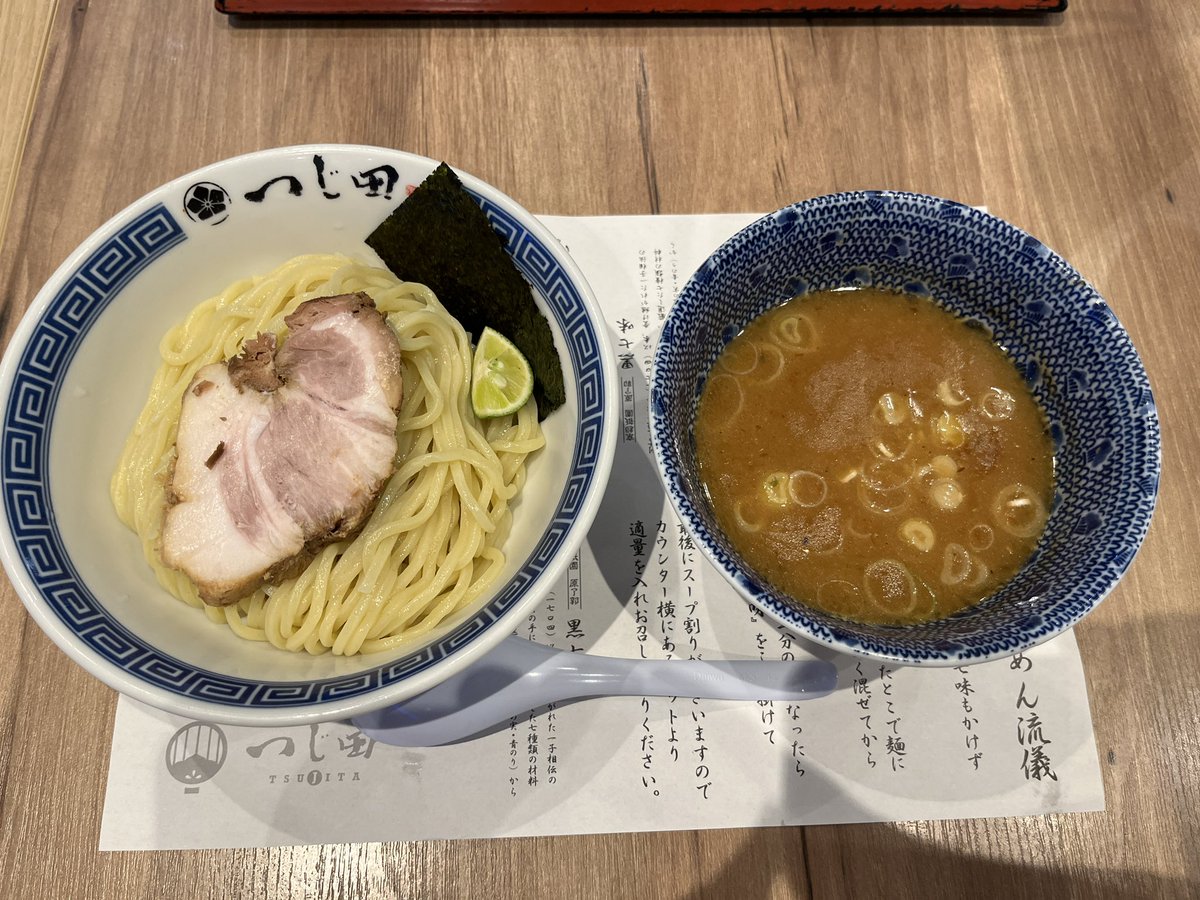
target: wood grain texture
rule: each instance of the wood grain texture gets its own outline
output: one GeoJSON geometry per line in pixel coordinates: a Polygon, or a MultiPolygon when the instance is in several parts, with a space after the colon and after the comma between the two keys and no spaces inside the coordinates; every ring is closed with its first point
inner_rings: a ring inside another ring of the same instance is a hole
{"type": "Polygon", "coordinates": [[[535,211],[563,214],[693,213],[764,210],[830,190],[887,187],[930,192],[989,207],[1061,252],[1105,295],[1143,353],[1163,419],[1164,467],[1160,507],[1143,551],[1120,586],[1079,629],[1107,798],[1105,813],[993,820],[227,851],[99,854],[96,849],[115,698],[54,648],[28,619],[6,582],[0,594],[0,897],[636,896],[650,898],[943,896],[1200,897],[1200,697],[1195,674],[1200,623],[1193,587],[1200,518],[1200,418],[1193,397],[1200,375],[1193,335],[1200,334],[1200,161],[1200,6],[1182,2],[1088,0],[1049,20],[813,20],[793,19],[416,20],[258,25],[231,21],[201,2],[95,0],[58,5],[0,263],[5,337],[44,279],[89,231],[154,185],[218,158],[269,146],[310,141],[364,142],[399,147],[450,162],[493,183],[535,211]]]}
{"type": "Polygon", "coordinates": [[[10,202],[38,82],[50,26],[57,0],[22,0],[22,2],[9,2],[0,6],[0,37],[6,52],[0,54],[0,247],[4,240],[4,224],[7,220],[10,202]]]}

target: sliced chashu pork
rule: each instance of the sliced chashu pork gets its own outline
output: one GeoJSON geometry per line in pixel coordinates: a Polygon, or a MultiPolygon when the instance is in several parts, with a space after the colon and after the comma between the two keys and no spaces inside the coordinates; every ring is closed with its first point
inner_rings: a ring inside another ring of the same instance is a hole
{"type": "Polygon", "coordinates": [[[192,578],[206,604],[225,605],[298,573],[322,547],[355,533],[371,514],[379,494],[393,470],[396,447],[395,431],[402,390],[400,349],[396,337],[367,294],[357,293],[306,301],[285,319],[289,331],[277,352],[273,333],[246,342],[239,357],[200,369],[184,396],[162,535],[162,560],[192,578]]]}

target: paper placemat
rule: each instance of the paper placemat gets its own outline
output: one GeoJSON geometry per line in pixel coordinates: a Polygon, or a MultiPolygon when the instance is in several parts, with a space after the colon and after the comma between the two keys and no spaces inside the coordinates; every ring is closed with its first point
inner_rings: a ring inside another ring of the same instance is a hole
{"type": "MultiPolygon", "coordinates": [[[[1080,656],[1073,632],[1010,659],[961,668],[917,669],[838,657],[838,691],[819,700],[764,703],[660,698],[607,698],[544,708],[513,719],[497,732],[460,745],[420,749],[384,746],[343,722],[265,730],[192,721],[119,699],[100,840],[100,849],[171,849],[662,830],[1016,815],[1104,809],[1104,798],[1080,656]]],[[[663,493],[647,445],[647,372],[654,336],[670,304],[697,265],[726,238],[757,216],[745,215],[572,218],[542,217],[578,261],[604,307],[618,359],[624,421],[612,478],[597,521],[567,575],[516,633],[559,648],[628,657],[802,659],[825,653],[773,625],[745,603],[692,546],[663,493]]]]}

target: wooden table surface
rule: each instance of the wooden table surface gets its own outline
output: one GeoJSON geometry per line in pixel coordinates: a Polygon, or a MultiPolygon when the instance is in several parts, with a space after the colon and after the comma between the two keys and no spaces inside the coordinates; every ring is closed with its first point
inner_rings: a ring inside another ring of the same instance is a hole
{"type": "Polygon", "coordinates": [[[1143,550],[1119,587],[1078,630],[1107,799],[1106,812],[1012,819],[199,852],[98,853],[97,846],[116,696],[64,657],[31,621],[6,581],[0,593],[0,897],[607,896],[665,897],[1200,896],[1200,603],[1195,586],[1200,517],[1200,415],[1197,411],[1200,258],[1200,5],[1191,0],[1075,0],[1065,14],[1039,19],[826,19],[782,18],[378,20],[354,24],[230,22],[203,0],[23,0],[0,8],[0,201],[2,248],[0,263],[5,338],[44,279],[88,233],[143,192],[190,169],[243,151],[309,141],[366,142],[439,157],[494,184],[537,212],[579,215],[756,211],[832,190],[885,187],[923,191],[981,204],[1038,236],[1070,260],[1106,296],[1145,358],[1163,418],[1164,468],[1159,509],[1143,550]]]}

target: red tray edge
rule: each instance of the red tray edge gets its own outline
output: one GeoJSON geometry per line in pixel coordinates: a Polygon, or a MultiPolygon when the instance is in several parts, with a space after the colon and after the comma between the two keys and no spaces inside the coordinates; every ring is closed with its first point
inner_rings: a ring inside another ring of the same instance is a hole
{"type": "Polygon", "coordinates": [[[229,15],[254,16],[484,15],[509,14],[526,15],[701,14],[796,13],[812,15],[968,14],[1053,13],[1066,11],[1068,0],[959,0],[955,2],[932,0],[893,0],[883,3],[865,3],[860,0],[768,0],[748,6],[744,0],[571,0],[214,0],[217,11],[229,15]]]}

